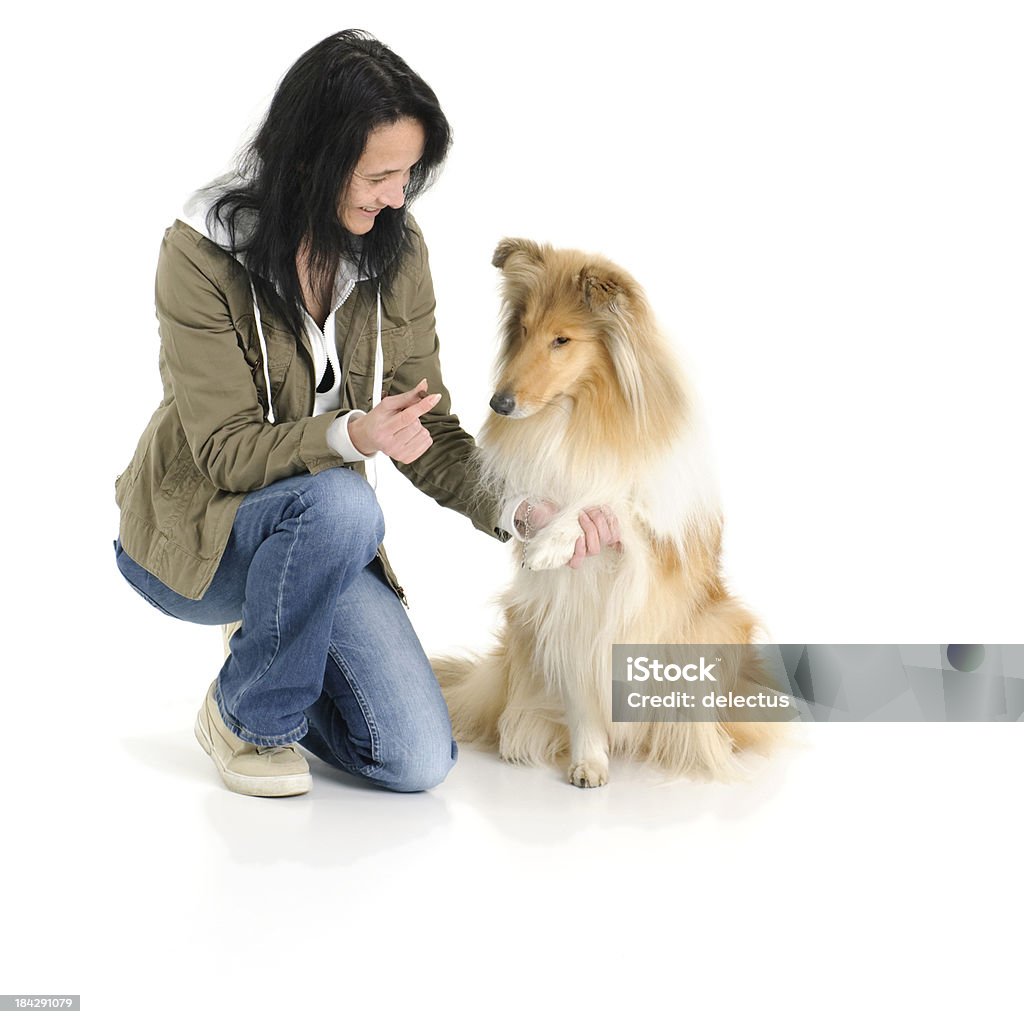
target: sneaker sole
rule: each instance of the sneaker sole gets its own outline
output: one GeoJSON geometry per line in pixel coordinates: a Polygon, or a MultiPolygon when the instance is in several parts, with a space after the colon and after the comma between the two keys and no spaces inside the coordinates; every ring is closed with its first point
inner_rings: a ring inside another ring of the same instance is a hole
{"type": "Polygon", "coordinates": [[[203,728],[202,711],[195,722],[194,734],[201,747],[214,763],[226,787],[233,792],[248,796],[281,797],[306,794],[311,788],[311,775],[307,773],[262,778],[242,775],[225,768],[214,754],[212,740],[203,728]]]}

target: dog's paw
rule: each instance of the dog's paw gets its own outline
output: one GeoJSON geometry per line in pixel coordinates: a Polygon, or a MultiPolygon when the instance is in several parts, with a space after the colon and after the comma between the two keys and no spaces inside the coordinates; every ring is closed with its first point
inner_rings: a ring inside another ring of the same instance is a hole
{"type": "Polygon", "coordinates": [[[582,761],[574,764],[570,767],[568,778],[571,784],[579,788],[594,788],[605,785],[608,780],[608,762],[601,763],[594,761],[582,761]]]}
{"type": "Polygon", "coordinates": [[[525,544],[523,565],[530,570],[537,571],[564,567],[574,555],[577,540],[583,535],[577,518],[563,516],[551,522],[525,544]]]}

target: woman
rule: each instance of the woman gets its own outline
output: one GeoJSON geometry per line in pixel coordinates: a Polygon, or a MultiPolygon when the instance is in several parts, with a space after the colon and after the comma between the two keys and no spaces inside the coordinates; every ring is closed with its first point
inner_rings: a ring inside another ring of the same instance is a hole
{"type": "MultiPolygon", "coordinates": [[[[296,742],[335,766],[392,790],[427,789],[443,780],[457,756],[443,697],[400,601],[403,596],[380,546],[385,526],[363,464],[379,452],[390,457],[417,487],[503,541],[522,519],[535,531],[551,516],[550,505],[501,510],[474,486],[473,441],[452,413],[439,368],[432,285],[423,238],[404,206],[430,184],[450,147],[451,131],[432,90],[393,52],[366,34],[346,30],[312,47],[286,74],[238,171],[197,192],[164,238],[155,279],[164,395],[115,490],[122,517],[115,552],[120,572],[147,601],[173,617],[204,624],[243,622],[199,713],[195,734],[231,790],[252,795],[293,795],[310,789],[310,772],[296,742]]],[[[574,563],[615,539],[614,525],[588,516],[574,563]]]]}

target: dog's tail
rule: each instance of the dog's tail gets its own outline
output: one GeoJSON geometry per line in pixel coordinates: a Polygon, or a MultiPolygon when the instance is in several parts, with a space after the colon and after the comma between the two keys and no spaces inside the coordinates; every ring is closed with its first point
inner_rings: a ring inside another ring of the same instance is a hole
{"type": "Polygon", "coordinates": [[[448,705],[454,736],[458,741],[478,743],[494,747],[498,744],[497,723],[507,701],[507,675],[502,669],[500,660],[494,655],[480,659],[465,657],[436,657],[431,659],[431,666],[441,685],[443,694],[448,705]]]}
{"type": "MultiPolygon", "coordinates": [[[[747,750],[767,756],[776,746],[787,743],[792,737],[792,731],[787,721],[723,721],[722,726],[732,742],[737,752],[747,750]]],[[[753,696],[760,693],[775,694],[777,684],[755,649],[745,650],[735,692],[753,696]]]]}

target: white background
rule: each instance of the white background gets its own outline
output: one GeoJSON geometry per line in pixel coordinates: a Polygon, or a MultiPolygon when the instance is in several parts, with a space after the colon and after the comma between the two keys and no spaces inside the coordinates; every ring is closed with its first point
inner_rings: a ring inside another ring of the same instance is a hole
{"type": "MultiPolygon", "coordinates": [[[[792,1019],[1013,1019],[1009,979],[1020,916],[1020,730],[1009,725],[821,726],[742,786],[659,785],[625,765],[603,792],[574,792],[554,772],[510,768],[468,749],[448,782],[432,794],[394,798],[317,772],[312,796],[273,804],[225,793],[190,735],[194,712],[219,664],[218,632],[160,618],[132,594],[113,570],[114,482],[159,396],[153,278],[159,238],[189,192],[225,168],[291,61],[326,34],[349,25],[373,30],[432,84],[457,132],[446,173],[414,210],[431,248],[445,378],[464,423],[474,431],[485,416],[497,312],[493,246],[506,234],[601,251],[637,276],[690,371],[705,407],[724,499],[728,579],[779,642],[1022,643],[1021,446],[1024,30],[1015,3],[680,3],[674,12],[644,0],[630,4],[218,3],[46,5],[4,31],[6,610],[0,992],[81,992],[86,1020],[211,1020],[244,1015],[395,1019],[432,1010],[450,1020],[673,1015],[707,1021],[783,1012],[792,1019]]],[[[391,552],[427,650],[485,646],[510,553],[386,472],[380,483],[391,552]]]]}

